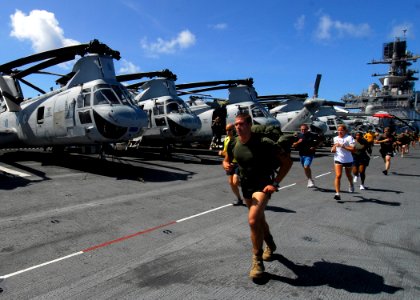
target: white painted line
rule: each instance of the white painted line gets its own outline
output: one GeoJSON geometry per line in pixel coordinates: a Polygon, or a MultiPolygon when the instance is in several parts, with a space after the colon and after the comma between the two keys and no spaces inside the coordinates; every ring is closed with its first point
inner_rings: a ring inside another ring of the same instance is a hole
{"type": "Polygon", "coordinates": [[[314,177],[317,178],[331,174],[331,172],[326,172],[328,173],[324,173],[316,176],[314,177]]]}
{"type": "Polygon", "coordinates": [[[25,173],[14,170],[6,167],[0,166],[0,171],[2,171],[12,175],[14,175],[22,177],[28,177],[32,175],[25,173]]]}
{"type": "Polygon", "coordinates": [[[231,206],[234,204],[228,204],[226,205],[209,210],[192,216],[181,219],[180,219],[174,222],[178,223],[194,218],[202,215],[207,214],[214,211],[222,209],[229,206],[231,206]]]}
{"type": "MultiPolygon", "coordinates": [[[[36,265],[19,271],[2,276],[0,276],[0,280],[6,279],[26,272],[43,267],[44,266],[51,264],[91,251],[113,244],[151,231],[166,226],[176,223],[179,223],[188,220],[210,213],[234,205],[230,203],[210,210],[205,211],[201,213],[194,215],[172,222],[162,225],[146,230],[124,237],[111,241],[80,251],[69,255],[36,265]]],[[[294,183],[289,185],[279,188],[279,190],[294,186],[297,183],[294,183]]]]}
{"type": "Polygon", "coordinates": [[[278,190],[284,189],[292,186],[296,185],[296,183],[291,184],[286,186],[279,187],[278,190]]]}
{"type": "Polygon", "coordinates": [[[2,276],[0,276],[0,279],[4,279],[9,278],[13,276],[39,268],[56,262],[70,258],[74,256],[80,255],[83,254],[83,251],[80,251],[66,256],[49,261],[29,268],[12,273],[2,276]]]}

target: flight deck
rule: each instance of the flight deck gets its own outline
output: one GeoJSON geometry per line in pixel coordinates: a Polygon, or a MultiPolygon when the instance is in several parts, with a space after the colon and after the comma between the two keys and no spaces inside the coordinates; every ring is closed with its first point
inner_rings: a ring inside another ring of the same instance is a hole
{"type": "Polygon", "coordinates": [[[346,177],[342,178],[341,201],[334,200],[334,184],[333,157],[327,148],[319,150],[311,166],[317,188],[307,188],[305,177],[296,152],[292,152],[293,166],[277,193],[273,194],[266,210],[266,217],[278,247],[274,261],[265,263],[266,271],[261,281],[252,281],[248,276],[251,260],[251,247],[246,207],[231,206],[234,198],[221,165],[222,158],[211,152],[175,152],[171,159],[163,159],[155,152],[139,152],[101,158],[97,155],[69,154],[62,156],[39,150],[0,150],[0,241],[0,299],[256,299],[388,299],[420,299],[420,151],[418,145],[403,157],[394,156],[388,177],[382,174],[384,165],[376,145],[366,175],[366,189],[348,193],[346,177]]]}

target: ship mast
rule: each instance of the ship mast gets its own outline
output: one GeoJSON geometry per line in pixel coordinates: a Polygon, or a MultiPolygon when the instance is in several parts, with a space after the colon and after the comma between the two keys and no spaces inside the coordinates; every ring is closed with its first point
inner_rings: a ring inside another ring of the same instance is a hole
{"type": "Polygon", "coordinates": [[[372,74],[373,77],[378,77],[382,86],[380,88],[377,83],[372,83],[367,90],[363,91],[360,95],[348,94],[341,98],[345,104],[345,109],[355,109],[368,115],[372,115],[376,112],[386,112],[413,123],[416,128],[420,128],[420,104],[418,100],[420,97],[420,92],[415,91],[415,82],[419,79],[413,76],[419,72],[408,68],[420,58],[420,55],[415,55],[407,50],[406,33],[405,29],[403,38],[395,38],[394,42],[383,43],[382,59],[378,60],[373,60],[367,64],[385,64],[389,65],[388,72],[383,74],[372,74]]]}
{"type": "Polygon", "coordinates": [[[383,56],[382,60],[373,60],[369,64],[390,64],[388,74],[372,74],[372,76],[384,76],[379,79],[383,87],[383,91],[396,95],[403,93],[408,93],[414,89],[414,81],[418,80],[418,78],[412,76],[418,72],[407,68],[420,57],[419,55],[414,55],[407,51],[406,39],[402,40],[396,38],[395,42],[385,43],[383,47],[383,56]]]}

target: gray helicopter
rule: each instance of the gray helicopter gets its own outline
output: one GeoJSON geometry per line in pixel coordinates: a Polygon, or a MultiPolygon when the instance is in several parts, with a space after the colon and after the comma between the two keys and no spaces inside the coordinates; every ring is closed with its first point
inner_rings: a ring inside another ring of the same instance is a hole
{"type": "MultiPolygon", "coordinates": [[[[312,101],[306,101],[308,96],[302,97],[304,94],[301,96],[287,95],[269,95],[259,96],[258,98],[261,103],[269,107],[269,112],[282,124],[281,128],[283,132],[294,132],[299,131],[301,122],[307,123],[313,132],[324,135],[328,130],[326,122],[321,121],[317,118],[317,114],[319,111],[312,101]],[[310,114],[306,114],[302,117],[301,113],[304,109],[310,112],[310,114]],[[285,98],[285,96],[289,97],[285,98]]],[[[326,106],[320,106],[321,109],[326,106]]]]}
{"type": "Polygon", "coordinates": [[[22,58],[0,65],[0,148],[25,147],[51,147],[62,150],[65,146],[84,145],[95,145],[129,140],[143,133],[143,128],[147,126],[147,114],[135,105],[128,90],[116,80],[113,59],[120,59],[120,53],[94,39],[89,43],[55,49],[22,58]],[[43,69],[74,59],[77,55],[82,57],[74,64],[72,72],[60,78],[55,82],[62,86],[54,91],[46,92],[23,78],[29,75],[39,73],[49,74],[43,69]],[[40,96],[25,100],[22,93],[20,81],[39,92],[40,96]],[[15,69],[32,63],[38,63],[23,70],[15,69]]]}
{"type": "MultiPolygon", "coordinates": [[[[253,83],[253,78],[247,79],[214,81],[179,84],[175,85],[180,95],[191,95],[213,90],[228,89],[229,94],[227,100],[213,99],[213,102],[203,101],[203,98],[191,97],[189,103],[191,110],[199,116],[202,124],[201,129],[189,138],[188,142],[210,143],[213,136],[213,131],[211,127],[214,120],[218,117],[222,120],[223,131],[226,123],[233,123],[235,118],[238,113],[249,113],[252,118],[253,124],[280,126],[280,123],[273,117],[269,113],[257,100],[257,95],[253,83]],[[193,89],[198,87],[207,87],[200,89],[193,89]]],[[[209,97],[205,96],[204,99],[209,97]]]]}
{"type": "MultiPolygon", "coordinates": [[[[330,114],[332,110],[331,106],[344,106],[343,102],[332,101],[321,98],[318,97],[319,86],[322,75],[318,73],[317,75],[314,87],[314,95],[311,97],[307,97],[307,94],[295,95],[290,95],[289,99],[291,99],[290,103],[279,102],[284,104],[273,107],[270,111],[281,123],[282,132],[298,132],[301,124],[307,123],[311,127],[311,131],[313,131],[324,136],[328,140],[335,135],[335,131],[331,130],[332,126],[331,121],[337,122],[338,118],[336,114],[330,114]]],[[[271,96],[260,96],[259,100],[266,104],[271,101],[276,100],[277,95],[273,95],[271,96]]]]}
{"type": "Polygon", "coordinates": [[[132,84],[126,86],[129,90],[134,91],[134,99],[137,105],[148,114],[148,122],[146,130],[141,136],[130,141],[129,147],[137,147],[140,145],[149,145],[168,146],[175,143],[180,143],[192,135],[201,128],[201,121],[190,109],[188,105],[178,96],[175,85],[177,77],[169,70],[166,69],[161,71],[120,75],[116,78],[121,82],[139,79],[147,77],[152,79],[145,81],[132,84]]]}

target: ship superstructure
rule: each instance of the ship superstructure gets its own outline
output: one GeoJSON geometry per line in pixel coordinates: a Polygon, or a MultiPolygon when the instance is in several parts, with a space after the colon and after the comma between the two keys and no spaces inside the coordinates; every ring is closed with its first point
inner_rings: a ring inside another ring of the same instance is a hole
{"type": "MultiPolygon", "coordinates": [[[[381,88],[377,83],[372,83],[367,90],[364,90],[361,95],[345,95],[342,99],[345,103],[345,109],[360,109],[360,111],[371,115],[378,112],[385,112],[395,116],[406,121],[418,130],[420,127],[420,92],[415,91],[415,81],[419,80],[413,75],[419,71],[408,69],[408,67],[420,57],[419,55],[414,55],[407,50],[407,44],[406,40],[397,38],[394,42],[385,43],[383,46],[383,55],[382,60],[374,60],[367,64],[389,64],[389,69],[387,74],[373,74],[374,77],[379,77],[381,88]]],[[[392,123],[392,119],[387,120],[392,123]]]]}

